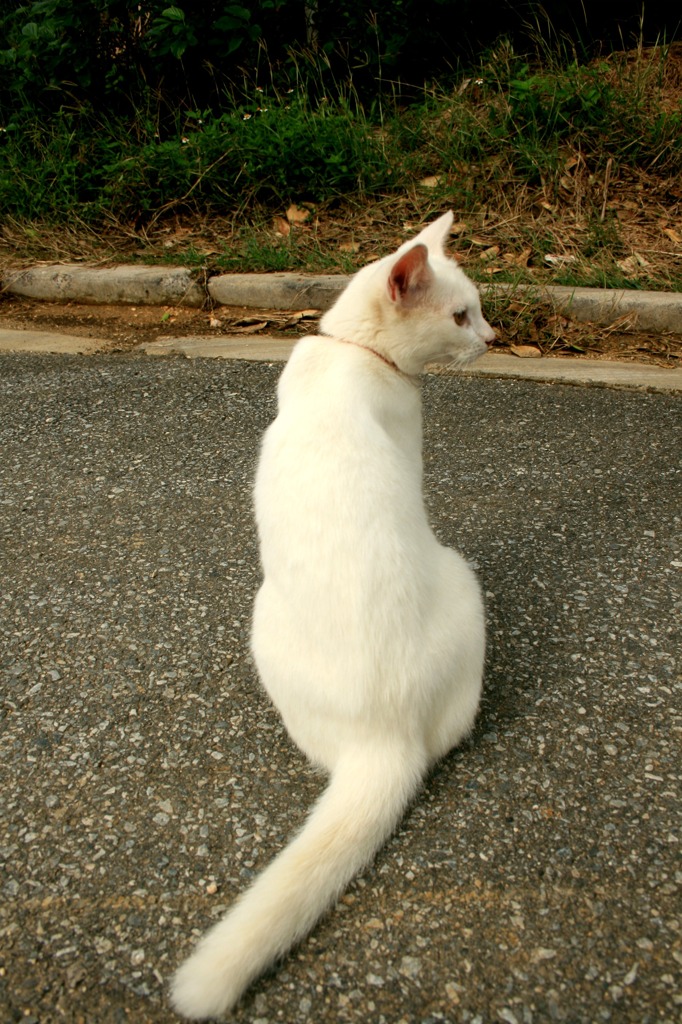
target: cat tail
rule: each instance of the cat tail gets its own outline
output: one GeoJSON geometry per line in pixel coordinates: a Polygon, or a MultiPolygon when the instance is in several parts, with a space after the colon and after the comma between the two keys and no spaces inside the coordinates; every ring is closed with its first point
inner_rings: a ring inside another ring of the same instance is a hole
{"type": "Polygon", "coordinates": [[[385,743],[381,748],[368,751],[357,748],[340,759],[325,790],[311,812],[303,828],[216,925],[208,931],[176,973],[171,986],[171,1002],[180,1014],[194,1021],[221,1016],[231,1009],[252,981],[308,933],[323,913],[332,905],[356,873],[368,863],[395,828],[422,779],[426,764],[402,744],[385,743]]]}

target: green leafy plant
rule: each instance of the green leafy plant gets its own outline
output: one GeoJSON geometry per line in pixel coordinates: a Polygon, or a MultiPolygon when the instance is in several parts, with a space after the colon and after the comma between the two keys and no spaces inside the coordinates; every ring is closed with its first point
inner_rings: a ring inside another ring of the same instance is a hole
{"type": "Polygon", "coordinates": [[[152,20],[147,30],[146,37],[159,58],[170,54],[177,59],[181,59],[186,50],[197,44],[197,37],[192,24],[187,21],[184,10],[176,6],[169,6],[158,13],[152,20]]]}

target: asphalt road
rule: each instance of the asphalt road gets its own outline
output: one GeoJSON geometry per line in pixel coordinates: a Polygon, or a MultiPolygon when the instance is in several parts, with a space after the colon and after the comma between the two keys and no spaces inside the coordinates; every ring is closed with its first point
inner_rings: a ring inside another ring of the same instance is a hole
{"type": "MultiPolygon", "coordinates": [[[[487,598],[489,645],[485,700],[474,737],[435,771],[395,837],[308,941],[251,991],[235,1017],[240,1022],[539,1024],[550,1021],[673,1024],[682,1015],[682,879],[679,842],[682,451],[682,406],[675,396],[513,381],[432,377],[424,383],[426,492],[436,532],[477,564],[487,598]]],[[[0,1020],[29,1022],[171,1022],[164,984],[193,939],[283,844],[323,784],[303,763],[259,689],[248,654],[249,609],[259,577],[250,492],[259,436],[272,416],[277,367],[261,364],[119,357],[4,356],[0,358],[0,655],[2,708],[0,777],[0,1020]]]]}

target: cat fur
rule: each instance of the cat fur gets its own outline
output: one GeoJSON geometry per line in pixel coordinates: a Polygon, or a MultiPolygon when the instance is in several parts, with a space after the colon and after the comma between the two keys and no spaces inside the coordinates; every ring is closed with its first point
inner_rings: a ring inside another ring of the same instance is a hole
{"type": "Polygon", "coordinates": [[[279,381],[277,417],[265,433],[254,487],[263,577],[253,613],[252,650],[259,674],[292,739],[313,764],[328,771],[331,780],[300,831],[201,941],[173,978],[171,996],[176,1011],[192,1020],[224,1016],[237,1002],[250,984],[305,936],[393,832],[430,766],[460,742],[472,728],[481,692],[485,639],[483,603],[475,574],[459,554],[439,544],[430,527],[422,496],[421,399],[415,378],[431,360],[466,363],[483,353],[495,334],[482,316],[477,289],[444,250],[453,216],[447,213],[389,256],[360,270],[321,322],[320,334],[299,340],[279,381]]]}

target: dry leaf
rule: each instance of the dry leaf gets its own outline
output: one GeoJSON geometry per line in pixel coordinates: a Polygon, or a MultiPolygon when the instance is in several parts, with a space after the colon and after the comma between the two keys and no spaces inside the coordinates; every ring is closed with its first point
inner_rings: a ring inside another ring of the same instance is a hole
{"type": "MultiPolygon", "coordinates": [[[[251,326],[260,324],[264,321],[262,316],[246,316],[239,318],[232,321],[233,325],[238,327],[245,326],[251,326]]],[[[269,323],[266,319],[265,324],[269,323]]]]}
{"type": "Polygon", "coordinates": [[[455,235],[460,235],[464,233],[468,230],[468,225],[464,222],[457,222],[452,225],[450,234],[455,235]]]}
{"type": "Polygon", "coordinates": [[[499,254],[500,250],[500,245],[495,245],[486,249],[481,253],[479,255],[479,259],[485,260],[489,260],[495,258],[499,254]]]}
{"type": "Polygon", "coordinates": [[[569,320],[564,316],[560,314],[555,314],[547,318],[547,325],[555,327],[555,334],[569,327],[569,320]]]}
{"type": "Polygon", "coordinates": [[[346,242],[339,245],[339,251],[345,252],[356,253],[360,250],[360,245],[355,242],[346,242]]]}
{"type": "Polygon", "coordinates": [[[675,229],[671,228],[664,228],[663,233],[672,241],[677,244],[682,243],[682,237],[675,229]]]}
{"type": "Polygon", "coordinates": [[[520,267],[527,267],[532,253],[532,249],[528,248],[523,250],[520,254],[507,253],[503,254],[503,260],[508,263],[520,267]]]}
{"type": "Polygon", "coordinates": [[[290,234],[291,229],[288,221],[281,217],[275,217],[273,220],[273,227],[278,233],[286,237],[290,234]]]}
{"type": "Polygon", "coordinates": [[[234,333],[239,333],[248,334],[257,333],[270,325],[270,321],[266,320],[259,321],[254,319],[254,322],[246,324],[242,326],[236,324],[231,326],[231,331],[234,333]]]}
{"type": "Polygon", "coordinates": [[[291,224],[302,224],[308,221],[310,217],[310,211],[298,207],[293,203],[286,212],[287,221],[291,224]]]}
{"type": "Polygon", "coordinates": [[[577,258],[573,255],[563,254],[558,255],[550,254],[546,254],[544,257],[544,262],[552,266],[560,267],[576,262],[577,258]]]}
{"type": "Polygon", "coordinates": [[[510,351],[515,355],[521,358],[539,358],[543,355],[540,350],[534,346],[530,345],[510,345],[510,351]]]}
{"type": "Polygon", "coordinates": [[[434,176],[429,176],[421,180],[420,183],[421,186],[429,188],[434,188],[438,186],[441,181],[441,176],[436,175],[434,176]]]}
{"type": "Polygon", "coordinates": [[[640,254],[635,251],[632,255],[620,261],[616,261],[616,265],[625,273],[637,273],[640,269],[650,267],[649,262],[640,254]]]}
{"type": "Polygon", "coordinates": [[[212,328],[218,328],[222,326],[222,321],[215,317],[209,317],[209,326],[212,328]]]}
{"type": "Polygon", "coordinates": [[[296,326],[302,321],[319,318],[320,310],[305,310],[293,313],[282,325],[282,328],[285,329],[296,326]]]}

